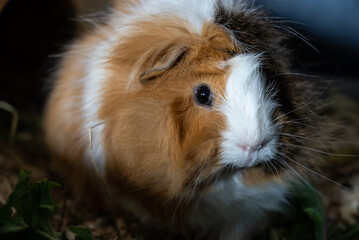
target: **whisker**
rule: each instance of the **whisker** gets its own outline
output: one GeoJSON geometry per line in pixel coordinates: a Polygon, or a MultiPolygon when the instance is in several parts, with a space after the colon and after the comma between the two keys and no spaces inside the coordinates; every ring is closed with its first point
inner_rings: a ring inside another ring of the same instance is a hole
{"type": "Polygon", "coordinates": [[[279,144],[281,145],[295,147],[301,148],[307,150],[308,150],[319,153],[324,154],[331,156],[348,157],[359,157],[359,155],[342,154],[334,153],[327,152],[312,148],[304,146],[294,144],[280,143],[279,144]]]}
{"type": "Polygon", "coordinates": [[[269,77],[268,76],[268,80],[269,80],[278,76],[290,75],[299,76],[311,78],[321,78],[320,76],[316,75],[303,74],[303,73],[287,72],[288,73],[284,72],[286,73],[281,73],[273,75],[269,77]]]}
{"type": "Polygon", "coordinates": [[[320,193],[314,188],[310,186],[312,185],[307,181],[307,179],[302,176],[296,169],[291,166],[285,161],[283,159],[279,158],[279,163],[283,166],[287,168],[289,170],[293,177],[296,177],[299,181],[295,183],[298,184],[308,187],[309,185],[310,189],[318,194],[320,193]]]}
{"type": "Polygon", "coordinates": [[[306,137],[299,135],[292,134],[281,132],[279,132],[279,136],[280,135],[291,137],[298,139],[298,138],[301,139],[302,139],[314,142],[323,144],[323,142],[319,141],[306,137]]]}
{"type": "Polygon", "coordinates": [[[294,163],[311,173],[315,175],[332,183],[345,189],[349,191],[351,191],[353,190],[339,183],[334,181],[327,177],[314,171],[300,163],[292,159],[284,154],[280,153],[277,153],[284,157],[290,161],[294,163]]]}
{"type": "Polygon", "coordinates": [[[305,120],[321,119],[323,119],[326,117],[322,116],[316,116],[314,117],[305,117],[301,118],[291,119],[292,121],[305,120]]]}
{"type": "Polygon", "coordinates": [[[273,173],[272,169],[267,162],[264,162],[265,165],[267,169],[269,169],[272,175],[273,174],[274,176],[274,171],[273,173]]]}
{"type": "Polygon", "coordinates": [[[275,26],[279,27],[283,27],[283,22],[285,25],[286,23],[302,26],[306,26],[309,24],[301,22],[292,20],[289,20],[283,17],[273,16],[266,16],[262,18],[272,20],[274,20],[274,24],[277,23],[282,24],[282,25],[278,25],[278,24],[275,26]]]}
{"type": "Polygon", "coordinates": [[[288,24],[286,23],[292,24],[304,26],[308,26],[308,24],[307,23],[297,22],[299,21],[287,20],[281,20],[280,23],[283,23],[288,24]]]}
{"type": "Polygon", "coordinates": [[[281,126],[287,123],[290,123],[297,124],[305,126],[309,128],[316,129],[315,127],[304,123],[291,120],[287,120],[289,121],[278,122],[274,124],[277,126],[281,126]]]}
{"type": "Polygon", "coordinates": [[[315,97],[308,102],[297,108],[286,113],[282,114],[275,119],[274,122],[280,118],[281,117],[286,116],[292,113],[301,109],[317,100],[329,87],[332,81],[333,80],[330,80],[324,89],[315,97]]]}
{"type": "Polygon", "coordinates": [[[283,159],[279,158],[278,154],[275,158],[276,162],[282,166],[286,169],[290,170],[291,175],[294,177],[298,178],[300,181],[307,182],[305,178],[297,171],[285,161],[283,159]]]}
{"type": "Polygon", "coordinates": [[[276,167],[274,165],[271,161],[267,162],[264,162],[266,165],[270,170],[273,175],[275,175],[273,171],[272,170],[271,165],[273,167],[275,172],[276,172],[277,175],[279,175],[279,174],[276,167]]]}
{"type": "Polygon", "coordinates": [[[316,52],[319,54],[320,54],[320,52],[314,45],[310,43],[308,38],[307,38],[303,35],[294,29],[288,26],[282,26],[282,30],[283,29],[288,32],[292,34],[294,36],[301,40],[314,50],[316,52]]]}

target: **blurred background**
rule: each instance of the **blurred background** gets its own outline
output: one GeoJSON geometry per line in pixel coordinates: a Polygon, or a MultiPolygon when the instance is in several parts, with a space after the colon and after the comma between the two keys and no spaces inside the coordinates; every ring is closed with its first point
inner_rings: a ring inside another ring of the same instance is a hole
{"type": "MultiPolygon", "coordinates": [[[[22,0],[0,0],[0,28],[1,32],[0,43],[0,99],[11,102],[18,109],[25,101],[28,109],[43,105],[46,94],[46,83],[51,75],[58,59],[55,55],[62,52],[64,48],[74,37],[80,24],[77,17],[101,11],[106,10],[110,4],[111,0],[102,1],[94,0],[38,0],[34,1],[22,0]]],[[[293,44],[297,61],[295,61],[298,71],[320,75],[334,80],[336,85],[340,87],[348,96],[359,100],[359,47],[359,1],[355,0],[258,0],[254,5],[262,6],[267,12],[269,16],[278,20],[283,24],[289,27],[288,31],[293,37],[293,44]]]]}
{"type": "Polygon", "coordinates": [[[359,100],[359,1],[355,0],[284,0],[260,0],[259,4],[263,6],[269,13],[269,14],[293,29],[292,35],[296,38],[296,45],[298,61],[298,67],[305,72],[309,72],[323,76],[334,80],[335,85],[339,87],[349,96],[359,100]]]}

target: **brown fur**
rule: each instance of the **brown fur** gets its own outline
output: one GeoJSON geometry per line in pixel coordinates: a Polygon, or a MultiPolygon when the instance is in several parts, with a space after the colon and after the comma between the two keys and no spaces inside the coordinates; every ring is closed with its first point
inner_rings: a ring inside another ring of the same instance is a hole
{"type": "MultiPolygon", "coordinates": [[[[130,90],[107,88],[112,93],[106,92],[103,110],[101,114],[106,121],[105,137],[109,162],[108,167],[110,182],[114,179],[126,182],[126,186],[135,192],[136,198],[144,201],[141,203],[152,209],[155,214],[159,206],[149,206],[155,203],[165,203],[173,208],[176,204],[171,202],[180,199],[187,189],[189,193],[188,186],[197,174],[199,169],[204,165],[208,165],[208,169],[203,169],[204,179],[214,172],[216,161],[207,164],[213,156],[218,155],[219,131],[225,127],[224,120],[222,116],[216,112],[196,105],[193,100],[193,87],[201,83],[207,83],[212,87],[215,94],[220,96],[225,88],[225,76],[223,70],[213,64],[230,58],[228,51],[235,51],[234,45],[222,29],[212,24],[207,26],[202,37],[187,32],[179,25],[172,25],[156,19],[157,25],[145,23],[138,23],[138,29],[145,28],[147,32],[156,32],[155,36],[144,36],[139,29],[139,34],[131,35],[130,39],[116,48],[114,60],[110,62],[112,66],[127,65],[136,65],[135,80],[144,72],[157,67],[158,62],[178,49],[186,48],[186,53],[178,64],[170,68],[153,75],[157,79],[148,81],[145,88],[137,84],[136,91],[130,90]],[[130,148],[138,149],[137,153],[126,154],[130,148]],[[140,125],[130,124],[139,120],[140,125]],[[126,102],[126,104],[117,104],[121,102],[126,102]]],[[[115,76],[122,76],[123,70],[118,67],[115,76]]],[[[112,87],[118,79],[114,78],[109,83],[112,87]]],[[[168,209],[168,216],[172,216],[173,209],[168,209]]],[[[221,99],[215,99],[217,105],[221,99]]]]}
{"type": "MultiPolygon", "coordinates": [[[[219,24],[209,23],[204,26],[202,35],[190,33],[188,23],[175,19],[156,17],[135,24],[133,29],[123,34],[114,31],[110,25],[104,26],[105,32],[113,32],[118,41],[113,41],[106,64],[108,75],[103,89],[99,89],[103,97],[99,117],[105,122],[104,137],[106,164],[106,181],[115,197],[124,196],[138,202],[158,218],[166,221],[174,215],[177,208],[184,212],[202,191],[206,191],[208,185],[224,169],[218,165],[220,151],[221,133],[226,127],[224,116],[214,108],[219,105],[225,89],[227,70],[221,68],[218,63],[229,59],[235,54],[246,52],[262,53],[264,76],[280,90],[276,99],[282,106],[277,108],[273,117],[282,126],[281,131],[287,133],[311,138],[315,141],[327,141],[330,131],[326,134],[323,127],[315,120],[317,110],[307,102],[319,93],[312,90],[314,83],[277,75],[288,71],[287,57],[282,48],[281,43],[285,38],[266,20],[260,15],[237,15],[230,19],[244,24],[236,26],[223,16],[218,21],[229,21],[225,28],[219,24]],[[193,99],[193,87],[204,83],[211,87],[215,97],[213,108],[198,106],[193,99]],[[228,33],[234,30],[241,30],[241,34],[251,31],[244,37],[228,33]],[[244,41],[242,46],[240,41],[236,42],[233,38],[244,41]],[[257,19],[246,26],[245,23],[257,19]],[[314,126],[314,130],[306,125],[314,126]]],[[[64,109],[68,101],[76,102],[76,98],[82,96],[82,85],[77,85],[76,80],[84,76],[85,67],[82,62],[90,51],[92,46],[109,39],[99,29],[79,40],[76,44],[87,47],[74,48],[72,52],[63,62],[55,89],[47,107],[46,121],[47,141],[53,151],[58,155],[55,164],[75,185],[75,192],[85,188],[91,191],[98,187],[92,171],[83,161],[84,152],[88,150],[88,140],[78,132],[85,120],[78,116],[80,109],[75,104],[70,108],[64,109]]],[[[273,161],[277,169],[269,169],[265,166],[242,170],[244,175],[244,182],[249,185],[262,185],[271,181],[283,182],[282,177],[288,172],[286,165],[273,161]]],[[[302,164],[312,167],[316,164],[316,158],[303,149],[282,145],[279,150],[302,164]]],[[[279,140],[283,143],[313,146],[313,141],[281,135],[279,140]]],[[[300,172],[302,168],[282,157],[285,163],[300,172]]],[[[318,147],[324,147],[319,142],[318,147]]]]}

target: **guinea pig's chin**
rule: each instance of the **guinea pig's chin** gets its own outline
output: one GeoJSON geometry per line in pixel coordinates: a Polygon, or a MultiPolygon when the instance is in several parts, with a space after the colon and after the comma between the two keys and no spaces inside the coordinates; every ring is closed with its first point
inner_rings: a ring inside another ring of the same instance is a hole
{"type": "Polygon", "coordinates": [[[270,161],[274,158],[277,152],[277,139],[273,138],[264,147],[258,150],[250,152],[241,150],[238,146],[232,145],[227,145],[222,149],[220,165],[225,166],[229,166],[237,168],[247,168],[256,166],[256,165],[270,161]]]}

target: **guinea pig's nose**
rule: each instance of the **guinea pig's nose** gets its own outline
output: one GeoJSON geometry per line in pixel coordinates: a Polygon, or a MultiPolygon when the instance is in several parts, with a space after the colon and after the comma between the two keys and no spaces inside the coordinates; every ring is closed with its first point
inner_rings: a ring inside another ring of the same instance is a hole
{"type": "Polygon", "coordinates": [[[256,151],[258,151],[262,148],[262,144],[251,145],[247,144],[238,144],[237,146],[244,152],[248,153],[252,153],[256,151]]]}

